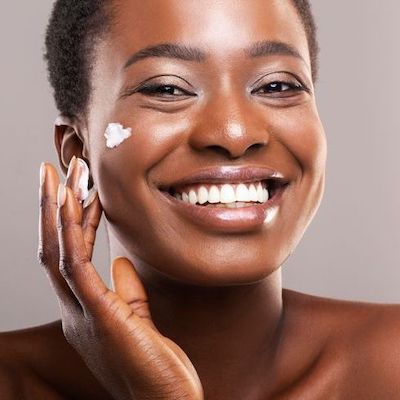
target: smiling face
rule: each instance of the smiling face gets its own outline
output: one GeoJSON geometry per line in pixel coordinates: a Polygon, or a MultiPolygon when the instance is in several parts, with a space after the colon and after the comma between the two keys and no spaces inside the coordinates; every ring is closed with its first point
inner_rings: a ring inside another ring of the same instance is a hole
{"type": "Polygon", "coordinates": [[[318,208],[323,193],[326,156],[326,141],[315,103],[306,35],[295,9],[289,0],[246,0],[233,2],[229,0],[154,0],[149,2],[131,0],[117,3],[112,31],[98,48],[93,75],[93,89],[87,121],[88,149],[92,172],[111,231],[129,253],[146,262],[154,274],[160,273],[187,283],[211,286],[249,283],[263,279],[280,266],[294,249],[318,208]],[[233,209],[204,204],[192,205],[165,193],[197,192],[202,185],[208,190],[214,184],[232,183],[235,191],[239,183],[259,182],[266,178],[265,169],[277,171],[289,184],[274,205],[261,204],[233,209]],[[107,148],[104,133],[109,123],[119,123],[132,130],[132,135],[116,148],[107,148]],[[201,185],[196,175],[207,170],[201,185]],[[138,54],[141,49],[167,44],[138,54]],[[188,184],[178,185],[184,179],[189,179],[188,184]]]}

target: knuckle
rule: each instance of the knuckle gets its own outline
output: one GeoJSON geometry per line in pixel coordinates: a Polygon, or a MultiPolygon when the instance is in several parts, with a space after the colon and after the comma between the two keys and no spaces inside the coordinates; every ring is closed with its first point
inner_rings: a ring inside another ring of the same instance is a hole
{"type": "Polygon", "coordinates": [[[70,256],[66,254],[65,254],[60,257],[59,264],[59,270],[63,277],[66,278],[72,278],[75,274],[75,270],[78,268],[84,268],[88,261],[89,263],[89,261],[87,257],[83,255],[82,256],[74,255],[70,256]]]}
{"type": "Polygon", "coordinates": [[[59,271],[62,276],[66,279],[69,279],[73,277],[73,269],[72,264],[68,262],[64,259],[60,259],[59,266],[59,271]]]}
{"type": "Polygon", "coordinates": [[[66,256],[60,258],[59,265],[59,271],[64,278],[68,279],[73,277],[74,273],[74,264],[73,260],[68,257],[64,257],[66,256]]]}
{"type": "Polygon", "coordinates": [[[63,234],[70,228],[72,224],[71,223],[68,219],[64,219],[61,213],[59,213],[59,214],[57,217],[56,225],[59,233],[63,234]]]}
{"type": "Polygon", "coordinates": [[[37,257],[38,261],[41,266],[46,267],[49,265],[49,257],[42,247],[39,247],[38,251],[37,252],[37,257]]]}
{"type": "Polygon", "coordinates": [[[62,218],[57,218],[56,223],[56,227],[59,232],[63,232],[64,228],[64,225],[61,219],[62,218]]]}
{"type": "Polygon", "coordinates": [[[149,304],[148,300],[142,299],[143,298],[139,298],[130,301],[127,303],[132,309],[135,313],[136,314],[142,318],[146,318],[151,319],[149,304]]]}
{"type": "Polygon", "coordinates": [[[80,228],[80,224],[78,224],[75,220],[67,218],[63,218],[61,214],[59,218],[57,218],[57,227],[60,232],[62,232],[70,230],[77,227],[78,225],[80,228]]]}
{"type": "Polygon", "coordinates": [[[91,232],[96,232],[98,227],[98,223],[97,223],[91,219],[90,219],[84,222],[84,229],[91,232]]]}
{"type": "Polygon", "coordinates": [[[41,243],[38,247],[37,254],[37,259],[40,265],[46,269],[47,268],[54,264],[54,260],[58,260],[58,255],[59,251],[58,246],[45,246],[41,243]]]}
{"type": "Polygon", "coordinates": [[[55,200],[49,195],[45,193],[43,193],[40,198],[39,202],[39,206],[40,210],[46,210],[46,208],[50,206],[55,207],[57,207],[57,204],[55,200]]]}
{"type": "Polygon", "coordinates": [[[85,242],[87,245],[87,246],[92,247],[94,247],[95,243],[95,240],[91,239],[86,239],[85,242]]]}

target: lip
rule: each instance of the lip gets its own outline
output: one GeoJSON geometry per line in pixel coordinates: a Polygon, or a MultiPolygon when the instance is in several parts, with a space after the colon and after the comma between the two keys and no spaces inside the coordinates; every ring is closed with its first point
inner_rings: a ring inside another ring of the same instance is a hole
{"type": "Polygon", "coordinates": [[[277,189],[275,193],[267,202],[246,207],[238,208],[230,208],[208,207],[196,205],[179,200],[166,191],[160,191],[161,198],[165,200],[172,210],[191,222],[210,230],[228,233],[242,233],[256,230],[269,223],[274,219],[277,213],[284,194],[290,185],[287,183],[277,189]]]}
{"type": "Polygon", "coordinates": [[[237,183],[242,183],[260,181],[273,178],[280,181],[283,185],[289,182],[281,173],[273,169],[262,167],[245,167],[224,166],[220,167],[215,167],[203,169],[176,180],[176,181],[165,184],[158,185],[158,190],[168,192],[173,188],[175,189],[181,187],[191,184],[210,183],[210,184],[237,183]]]}

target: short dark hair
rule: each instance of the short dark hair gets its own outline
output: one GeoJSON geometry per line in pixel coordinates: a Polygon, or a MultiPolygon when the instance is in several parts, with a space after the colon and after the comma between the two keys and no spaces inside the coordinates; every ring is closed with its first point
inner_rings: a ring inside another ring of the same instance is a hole
{"type": "MultiPolygon", "coordinates": [[[[86,114],[92,88],[91,81],[91,75],[95,46],[108,31],[111,25],[112,11],[110,0],[56,0],[50,17],[46,32],[44,57],[47,63],[49,81],[52,87],[57,108],[61,114],[67,117],[78,117],[86,114]]],[[[319,48],[317,38],[317,29],[309,0],[291,0],[297,10],[306,33],[310,55],[313,83],[317,81],[318,67],[318,58],[319,48]]]]}

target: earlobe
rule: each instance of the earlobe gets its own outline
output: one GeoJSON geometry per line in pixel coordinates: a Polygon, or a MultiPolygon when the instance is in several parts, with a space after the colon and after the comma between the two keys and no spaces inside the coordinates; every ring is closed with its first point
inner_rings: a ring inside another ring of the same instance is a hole
{"type": "Polygon", "coordinates": [[[62,117],[58,117],[55,122],[54,133],[54,142],[59,160],[59,164],[64,174],[66,175],[70,161],[73,156],[84,159],[88,163],[85,144],[78,132],[77,126],[69,119],[62,117]]]}

